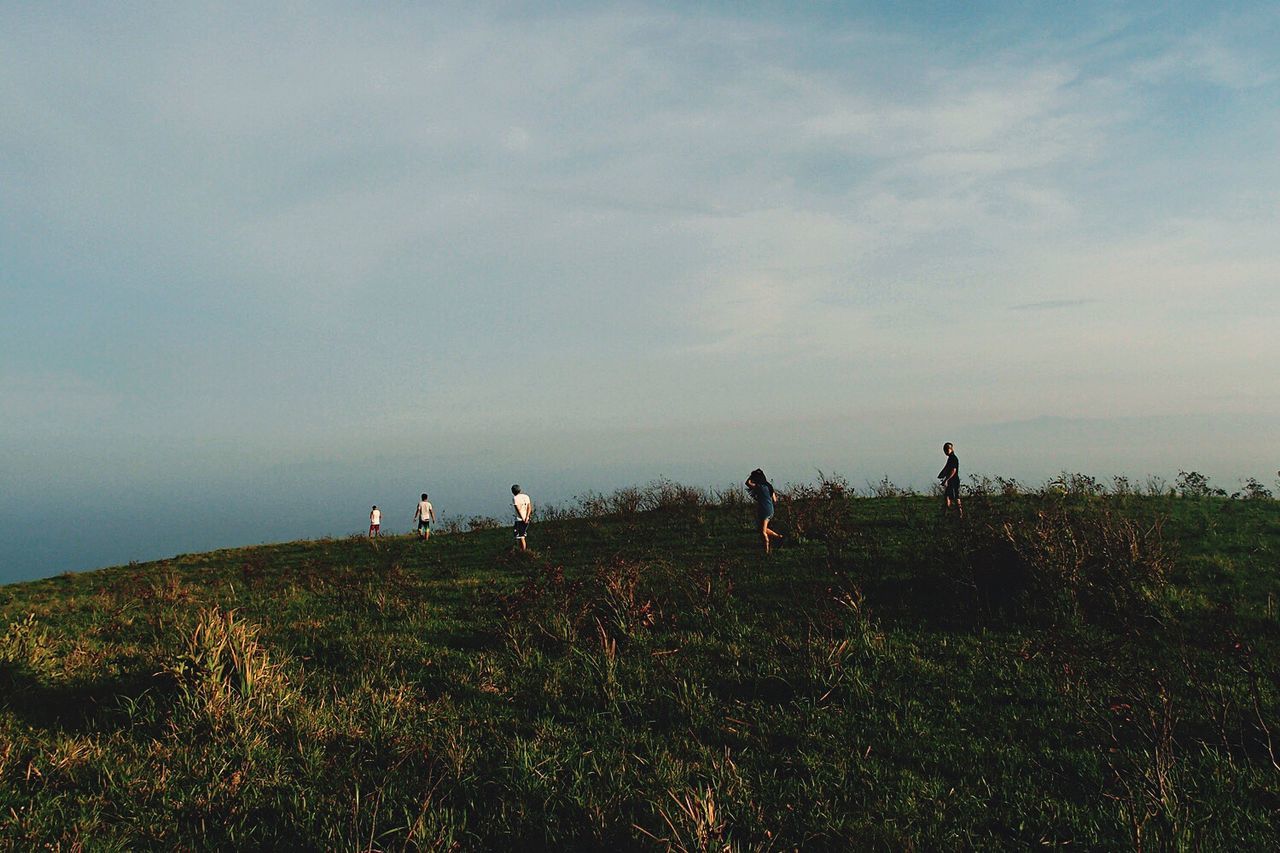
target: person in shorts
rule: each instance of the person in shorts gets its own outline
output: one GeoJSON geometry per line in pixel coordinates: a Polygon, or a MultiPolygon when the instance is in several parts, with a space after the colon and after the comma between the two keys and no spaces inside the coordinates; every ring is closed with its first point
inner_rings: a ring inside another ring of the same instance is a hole
{"type": "Polygon", "coordinates": [[[944,494],[946,511],[950,511],[954,501],[959,517],[963,517],[963,509],[960,497],[960,479],[958,458],[954,451],[954,446],[950,441],[943,445],[943,451],[947,456],[947,460],[943,468],[938,475],[944,494]]]}
{"type": "Polygon", "coordinates": [[[381,512],[375,504],[371,510],[369,521],[369,537],[372,538],[380,536],[380,524],[381,512]]]}
{"type": "Polygon", "coordinates": [[[436,517],[433,507],[426,493],[422,493],[420,501],[415,512],[414,519],[418,533],[423,541],[429,539],[432,522],[436,517]]]}
{"type": "Polygon", "coordinates": [[[511,489],[513,497],[514,526],[513,524],[514,540],[519,543],[521,550],[527,550],[527,533],[533,510],[533,505],[529,496],[523,493],[519,485],[513,485],[511,489]]]}
{"type": "Polygon", "coordinates": [[[754,469],[745,482],[745,486],[755,501],[757,518],[764,551],[766,555],[771,554],[771,540],[783,538],[781,534],[769,528],[773,518],[777,493],[767,479],[761,469],[754,469]]]}

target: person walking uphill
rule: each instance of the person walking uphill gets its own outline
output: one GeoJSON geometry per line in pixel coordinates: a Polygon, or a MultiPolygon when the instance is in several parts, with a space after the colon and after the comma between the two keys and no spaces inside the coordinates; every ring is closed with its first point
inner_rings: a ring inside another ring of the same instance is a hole
{"type": "Polygon", "coordinates": [[[429,540],[431,524],[436,517],[433,506],[429,500],[427,493],[422,493],[420,501],[415,511],[414,520],[417,529],[423,541],[429,540]]]}
{"type": "Polygon", "coordinates": [[[772,485],[768,481],[761,469],[754,469],[744,484],[756,503],[757,518],[762,539],[763,548],[766,555],[771,554],[771,539],[782,538],[781,534],[771,530],[769,526],[774,514],[775,507],[776,493],[772,485]]]}
{"type": "Polygon", "coordinates": [[[514,538],[519,544],[522,551],[527,550],[527,533],[533,510],[533,505],[530,497],[522,492],[520,485],[513,485],[511,489],[513,500],[514,523],[513,527],[514,538]]]}
{"type": "Polygon", "coordinates": [[[943,451],[947,456],[947,462],[937,476],[943,487],[945,499],[945,508],[949,511],[954,500],[959,517],[963,518],[963,508],[961,503],[959,490],[960,482],[958,458],[954,452],[954,446],[950,441],[943,445],[943,451]]]}

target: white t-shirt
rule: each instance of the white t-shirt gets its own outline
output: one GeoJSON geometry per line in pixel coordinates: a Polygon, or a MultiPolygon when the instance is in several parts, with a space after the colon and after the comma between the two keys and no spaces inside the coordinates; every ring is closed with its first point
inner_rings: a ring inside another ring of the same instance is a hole
{"type": "Polygon", "coordinates": [[[528,520],[531,510],[531,500],[528,495],[522,493],[513,496],[513,509],[516,520],[528,520]]]}
{"type": "Polygon", "coordinates": [[[428,501],[424,500],[419,503],[416,518],[419,520],[426,521],[430,520],[432,513],[432,504],[428,501]]]}
{"type": "Polygon", "coordinates": [[[371,511],[370,522],[372,525],[376,525],[380,524],[381,510],[375,509],[371,511]]]}

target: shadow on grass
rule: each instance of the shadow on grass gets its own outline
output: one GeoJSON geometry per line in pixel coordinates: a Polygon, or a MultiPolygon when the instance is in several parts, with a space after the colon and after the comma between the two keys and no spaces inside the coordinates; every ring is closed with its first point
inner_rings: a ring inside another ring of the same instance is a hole
{"type": "Polygon", "coordinates": [[[156,673],[157,667],[140,660],[133,660],[126,672],[112,677],[51,683],[24,667],[0,664],[0,708],[6,708],[16,717],[33,728],[74,733],[83,733],[118,727],[130,727],[124,707],[139,702],[145,695],[168,691],[169,687],[156,673]]]}

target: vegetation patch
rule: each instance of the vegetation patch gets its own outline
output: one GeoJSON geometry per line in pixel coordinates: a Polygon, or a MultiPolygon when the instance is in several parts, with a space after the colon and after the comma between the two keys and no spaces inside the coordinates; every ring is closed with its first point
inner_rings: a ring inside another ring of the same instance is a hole
{"type": "Polygon", "coordinates": [[[1280,585],[1274,570],[1280,539],[1275,502],[1251,491],[1236,498],[1200,491],[1191,477],[1174,489],[1067,474],[1031,492],[1010,480],[975,478],[963,519],[943,514],[937,500],[879,481],[859,491],[837,476],[784,491],[775,521],[786,539],[765,559],[739,491],[708,492],[664,482],[580,501],[534,521],[528,553],[512,552],[508,532],[479,522],[431,536],[301,542],[206,554],[4,587],[0,599],[0,846],[241,849],[934,849],[1069,846],[1093,849],[1275,849],[1280,798],[1280,585]]]}

